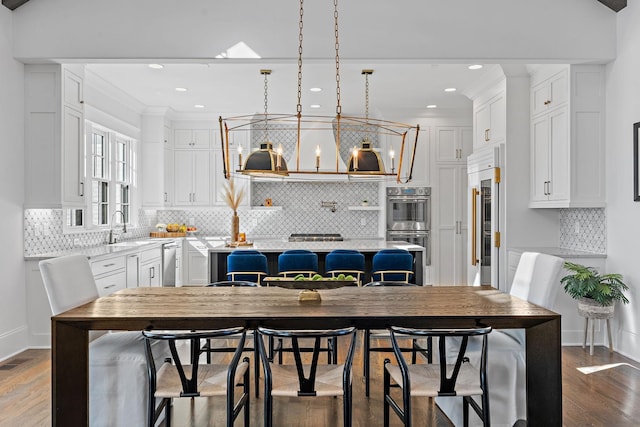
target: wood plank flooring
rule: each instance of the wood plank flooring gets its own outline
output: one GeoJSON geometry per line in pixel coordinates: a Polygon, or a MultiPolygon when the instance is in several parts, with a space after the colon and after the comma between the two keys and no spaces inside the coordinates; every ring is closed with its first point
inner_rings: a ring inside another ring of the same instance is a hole
{"type": "MultiPolygon", "coordinates": [[[[640,365],[616,353],[609,354],[607,347],[596,347],[594,355],[589,357],[589,351],[580,347],[564,347],[562,355],[563,365],[563,425],[570,427],[597,426],[617,427],[637,426],[640,418],[640,371],[628,366],[622,366],[586,375],[575,369],[579,367],[618,363],[628,363],[634,366],[640,365]]],[[[0,364],[0,427],[37,427],[50,425],[50,352],[46,350],[28,350],[0,364]]],[[[317,399],[276,399],[274,403],[274,424],[280,426],[300,426],[313,427],[342,425],[342,400],[331,398],[317,399]]],[[[354,365],[354,381],[353,416],[354,426],[382,426],[381,374],[380,370],[385,354],[374,354],[372,358],[373,373],[370,399],[364,398],[364,384],[362,380],[362,354],[359,346],[354,365]]],[[[202,399],[178,399],[174,406],[173,425],[177,427],[200,426],[219,426],[224,425],[223,408],[218,401],[202,399]]],[[[426,405],[422,399],[414,405],[415,410],[414,419],[416,425],[443,427],[452,425],[433,405],[426,405]]],[[[262,399],[251,398],[251,425],[262,426],[262,399]]],[[[401,424],[392,416],[392,425],[397,426],[401,424]]],[[[235,424],[241,426],[241,419],[235,424]]]]}

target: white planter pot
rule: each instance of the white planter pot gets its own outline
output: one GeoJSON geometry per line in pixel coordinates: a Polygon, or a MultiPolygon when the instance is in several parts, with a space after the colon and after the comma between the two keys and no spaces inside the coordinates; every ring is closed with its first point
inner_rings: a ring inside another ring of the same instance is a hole
{"type": "Polygon", "coordinates": [[[604,306],[592,299],[586,298],[577,299],[578,303],[578,311],[581,316],[593,319],[609,319],[614,316],[615,302],[608,306],[604,306]]]}

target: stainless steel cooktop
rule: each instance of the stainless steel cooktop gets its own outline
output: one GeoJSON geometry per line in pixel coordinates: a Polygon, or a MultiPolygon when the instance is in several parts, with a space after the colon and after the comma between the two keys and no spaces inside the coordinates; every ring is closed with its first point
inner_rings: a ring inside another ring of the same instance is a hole
{"type": "Polygon", "coordinates": [[[291,234],[288,239],[291,242],[298,242],[321,241],[342,241],[345,239],[339,234],[327,234],[313,233],[305,234],[302,233],[298,234],[291,234]]]}

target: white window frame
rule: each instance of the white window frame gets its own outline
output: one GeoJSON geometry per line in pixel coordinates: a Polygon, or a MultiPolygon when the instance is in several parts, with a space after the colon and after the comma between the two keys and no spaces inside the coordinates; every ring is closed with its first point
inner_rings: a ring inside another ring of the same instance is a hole
{"type": "Polygon", "coordinates": [[[117,210],[123,210],[120,191],[123,185],[128,187],[128,199],[125,208],[128,216],[126,224],[130,226],[137,226],[137,151],[137,141],[132,138],[91,122],[86,121],[86,161],[87,181],[89,181],[88,190],[86,196],[86,206],[85,225],[86,229],[109,229],[113,227],[122,225],[122,215],[115,215],[117,210]],[[105,136],[105,141],[107,145],[106,175],[105,179],[93,178],[93,133],[105,136]],[[94,182],[108,182],[107,211],[106,224],[94,224],[94,182]],[[123,161],[126,166],[124,179],[119,179],[119,166],[123,161]],[[118,153],[119,144],[124,144],[124,158],[119,160],[118,153]]]}

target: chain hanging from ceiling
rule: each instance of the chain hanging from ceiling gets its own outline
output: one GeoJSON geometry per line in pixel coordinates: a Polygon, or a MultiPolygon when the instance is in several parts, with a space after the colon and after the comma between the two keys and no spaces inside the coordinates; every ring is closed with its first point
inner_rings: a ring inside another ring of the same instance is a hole
{"type": "Polygon", "coordinates": [[[268,86],[267,77],[271,70],[260,70],[264,77],[264,117],[258,118],[254,115],[247,115],[223,118],[219,117],[224,176],[228,180],[231,176],[230,159],[229,154],[230,134],[242,132],[250,133],[256,130],[255,126],[262,121],[264,125],[265,141],[257,152],[266,160],[271,160],[271,163],[265,162],[264,169],[251,167],[249,160],[253,153],[248,156],[245,165],[240,165],[234,172],[257,176],[267,175],[286,176],[291,174],[338,175],[346,175],[351,177],[372,176],[394,176],[399,184],[411,181],[420,128],[419,124],[415,126],[402,123],[369,118],[369,77],[374,70],[362,70],[365,77],[365,118],[342,114],[341,95],[339,21],[338,0],[333,0],[335,64],[336,104],[335,116],[304,115],[302,105],[304,0],[299,0],[298,41],[297,74],[297,101],[295,114],[286,114],[268,113],[268,86]],[[320,169],[320,145],[315,149],[316,159],[315,168],[304,169],[301,165],[301,154],[307,157],[314,150],[312,146],[306,147],[302,136],[318,132],[328,132],[335,143],[335,170],[320,169]],[[288,129],[296,131],[295,148],[296,170],[287,170],[281,144],[274,153],[269,136],[270,123],[279,124],[278,132],[288,129]],[[374,149],[368,133],[374,132],[387,142],[392,165],[392,173],[386,173],[378,151],[374,149]],[[341,141],[343,132],[347,131],[352,135],[360,133],[363,129],[366,136],[362,139],[360,148],[354,147],[350,155],[341,162],[341,141]],[[394,156],[397,151],[399,161],[397,171],[393,165],[394,156]],[[413,136],[413,144],[406,142],[409,135],[413,136]],[[407,162],[409,166],[403,166],[403,160],[407,162]]]}

